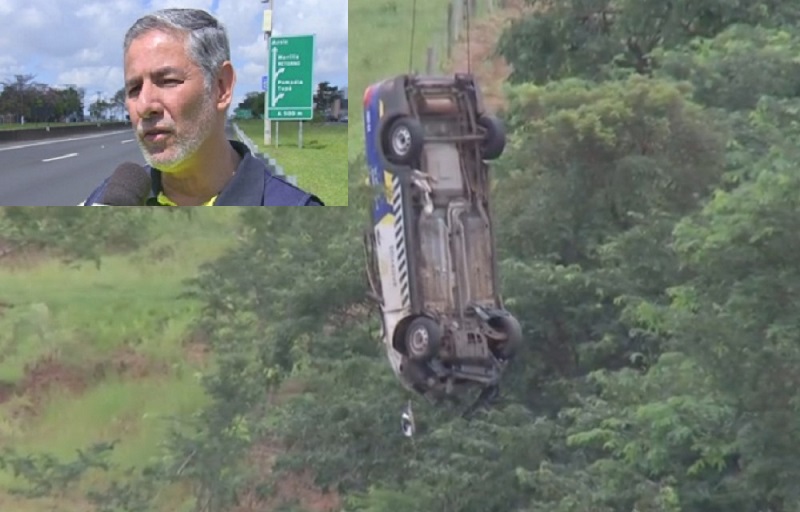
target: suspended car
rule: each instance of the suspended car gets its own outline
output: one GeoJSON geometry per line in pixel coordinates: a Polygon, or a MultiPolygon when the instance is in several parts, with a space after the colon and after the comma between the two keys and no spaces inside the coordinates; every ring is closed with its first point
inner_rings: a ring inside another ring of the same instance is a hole
{"type": "Polygon", "coordinates": [[[505,309],[498,288],[494,238],[489,199],[488,161],[498,158],[506,145],[503,124],[485,111],[479,87],[469,73],[449,76],[398,75],[370,85],[364,93],[365,141],[369,180],[375,191],[371,212],[371,225],[364,237],[370,295],[380,306],[384,345],[391,368],[404,386],[435,403],[445,399],[458,399],[468,387],[481,387],[487,395],[494,392],[508,363],[514,356],[523,338],[518,320],[505,309]]]}

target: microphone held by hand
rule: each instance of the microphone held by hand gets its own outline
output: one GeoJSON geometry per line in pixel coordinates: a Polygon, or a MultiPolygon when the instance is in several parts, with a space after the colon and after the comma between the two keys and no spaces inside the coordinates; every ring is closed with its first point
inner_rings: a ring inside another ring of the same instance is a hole
{"type": "Polygon", "coordinates": [[[148,172],[141,166],[135,163],[129,162],[124,162],[118,166],[111,176],[102,196],[100,205],[111,206],[143,206],[151,190],[151,180],[148,172]]]}

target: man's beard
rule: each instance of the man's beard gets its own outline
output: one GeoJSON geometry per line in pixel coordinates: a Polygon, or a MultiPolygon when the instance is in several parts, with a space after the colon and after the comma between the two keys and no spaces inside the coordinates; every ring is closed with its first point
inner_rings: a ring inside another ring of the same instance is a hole
{"type": "Polygon", "coordinates": [[[150,153],[148,145],[144,142],[142,132],[137,130],[137,142],[148,165],[165,173],[177,172],[180,166],[185,160],[193,155],[212,132],[214,128],[216,112],[212,98],[208,95],[203,98],[203,103],[197,116],[191,119],[185,119],[182,124],[183,128],[181,135],[175,132],[176,124],[172,122],[162,128],[170,130],[169,137],[174,137],[169,145],[162,150],[155,154],[150,153]]]}

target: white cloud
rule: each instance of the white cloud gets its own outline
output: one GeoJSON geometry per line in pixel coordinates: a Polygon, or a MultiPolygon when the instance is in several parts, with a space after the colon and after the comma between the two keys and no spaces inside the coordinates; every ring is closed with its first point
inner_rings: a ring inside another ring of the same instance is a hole
{"type": "Polygon", "coordinates": [[[251,78],[257,78],[261,76],[264,72],[264,66],[253,62],[250,62],[243,66],[240,70],[239,74],[247,76],[251,78]]]}
{"type": "Polygon", "coordinates": [[[235,109],[238,104],[243,100],[247,93],[257,91],[261,91],[261,78],[265,71],[265,66],[259,64],[254,62],[250,62],[242,66],[237,69],[237,84],[235,88],[234,102],[232,104],[232,109],[235,109]]]}
{"type": "Polygon", "coordinates": [[[103,56],[103,52],[101,49],[94,47],[96,48],[85,48],[81,50],[77,56],[77,61],[84,63],[92,63],[97,62],[101,60],[103,56]]]}
{"type": "Polygon", "coordinates": [[[38,30],[44,27],[45,21],[44,13],[37,9],[32,7],[20,10],[22,11],[16,14],[16,20],[20,27],[29,30],[38,30]]]}
{"type": "MultiPolygon", "coordinates": [[[[35,74],[35,81],[52,85],[76,84],[87,89],[87,101],[96,99],[96,90],[108,98],[123,86],[122,41],[126,30],[139,17],[154,10],[166,7],[191,7],[209,10],[225,25],[229,35],[233,61],[238,77],[234,98],[234,108],[247,92],[261,90],[261,78],[267,68],[267,50],[262,31],[262,13],[266,4],[250,0],[112,0],[0,0],[0,76],[0,80],[12,80],[15,74],[35,74]],[[212,6],[219,3],[218,9],[212,12],[212,6]]],[[[343,86],[347,79],[347,0],[274,0],[276,4],[273,26],[274,35],[291,35],[316,34],[315,82],[326,80],[343,86]]]]}
{"type": "Polygon", "coordinates": [[[263,36],[259,36],[258,39],[251,44],[246,44],[238,46],[238,55],[242,58],[252,61],[265,61],[267,54],[267,50],[266,41],[263,36]]]}
{"type": "Polygon", "coordinates": [[[62,72],[57,75],[56,82],[60,84],[74,84],[80,87],[86,88],[87,94],[94,98],[98,89],[104,97],[110,97],[120,88],[123,81],[123,72],[121,68],[116,66],[88,66],[76,68],[62,72]]]}
{"type": "Polygon", "coordinates": [[[168,8],[193,8],[206,10],[210,12],[212,5],[212,0],[152,0],[151,5],[149,10],[152,11],[168,8]]]}

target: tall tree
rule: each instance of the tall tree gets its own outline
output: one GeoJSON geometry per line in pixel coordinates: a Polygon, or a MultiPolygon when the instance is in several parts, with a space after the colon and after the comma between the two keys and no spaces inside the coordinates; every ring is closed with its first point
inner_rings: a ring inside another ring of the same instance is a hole
{"type": "Polygon", "coordinates": [[[324,112],[331,108],[335,99],[340,97],[340,92],[337,86],[331,86],[329,82],[323,81],[318,84],[318,88],[313,98],[318,112],[324,112]]]}
{"type": "Polygon", "coordinates": [[[4,88],[3,93],[3,105],[7,112],[14,113],[16,121],[20,122],[23,117],[30,117],[29,113],[31,109],[31,92],[34,88],[33,80],[36,76],[29,73],[25,75],[15,75],[14,80],[3,81],[4,88]]]}
{"type": "Polygon", "coordinates": [[[265,92],[250,92],[246,94],[244,101],[239,103],[238,108],[245,109],[251,111],[254,117],[258,118],[263,117],[265,106],[265,92]]]}

